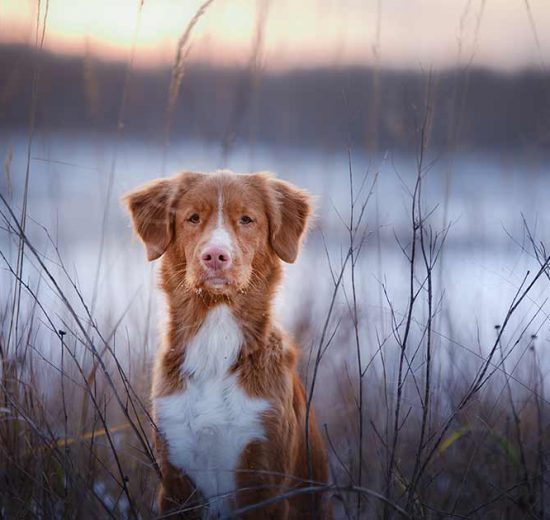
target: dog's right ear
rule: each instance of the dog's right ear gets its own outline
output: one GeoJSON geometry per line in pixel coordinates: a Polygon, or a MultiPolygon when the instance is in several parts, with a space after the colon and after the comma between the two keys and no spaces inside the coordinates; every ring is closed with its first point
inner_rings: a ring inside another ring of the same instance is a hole
{"type": "Polygon", "coordinates": [[[175,177],[156,179],[124,195],[122,199],[130,213],[136,234],[140,237],[146,247],[147,257],[149,261],[159,258],[166,250],[174,235],[174,226],[175,210],[178,199],[189,186],[196,174],[190,173],[183,173],[175,177]]]}

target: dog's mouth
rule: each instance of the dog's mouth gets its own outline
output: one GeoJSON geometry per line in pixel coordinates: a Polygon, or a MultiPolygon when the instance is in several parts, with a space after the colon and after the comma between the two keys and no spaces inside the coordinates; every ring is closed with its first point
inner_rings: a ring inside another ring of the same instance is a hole
{"type": "Polygon", "coordinates": [[[195,271],[194,275],[191,279],[190,284],[194,289],[197,294],[204,292],[219,296],[226,296],[231,297],[239,293],[243,293],[248,285],[249,281],[249,277],[242,267],[234,266],[230,269],[218,270],[210,270],[202,269],[195,271]]]}
{"type": "Polygon", "coordinates": [[[216,275],[218,276],[210,276],[205,278],[204,280],[204,284],[208,286],[215,287],[225,287],[233,284],[232,283],[227,277],[216,275]]]}
{"type": "Polygon", "coordinates": [[[235,282],[228,275],[221,273],[213,273],[209,274],[205,274],[201,281],[201,287],[210,292],[220,294],[226,293],[231,291],[235,286],[235,282]]]}

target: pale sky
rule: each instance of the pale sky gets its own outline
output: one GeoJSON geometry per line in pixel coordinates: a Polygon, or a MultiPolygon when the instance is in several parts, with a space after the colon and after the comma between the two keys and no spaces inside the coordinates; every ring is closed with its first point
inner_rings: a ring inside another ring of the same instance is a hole
{"type": "MultiPolygon", "coordinates": [[[[246,64],[250,58],[262,9],[267,9],[265,19],[263,65],[273,69],[319,66],[367,65],[375,62],[377,49],[381,65],[396,68],[440,68],[467,62],[507,70],[529,67],[547,67],[550,63],[550,0],[418,0],[215,0],[193,29],[189,59],[225,65],[246,64]]],[[[139,17],[140,0],[49,0],[44,46],[52,51],[75,54],[90,52],[101,58],[127,60],[134,42],[136,62],[140,66],[165,65],[173,61],[178,39],[203,0],[144,0],[139,17]]],[[[0,0],[0,42],[34,42],[38,0],[0,0]]],[[[46,0],[41,0],[40,24],[44,19],[46,0]]]]}

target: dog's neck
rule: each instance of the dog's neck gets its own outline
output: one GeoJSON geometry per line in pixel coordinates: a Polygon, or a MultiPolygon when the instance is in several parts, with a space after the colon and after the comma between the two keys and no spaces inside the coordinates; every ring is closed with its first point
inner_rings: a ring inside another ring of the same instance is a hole
{"type": "Polygon", "coordinates": [[[272,327],[272,303],[282,275],[282,270],[279,259],[273,261],[267,266],[263,266],[263,274],[255,273],[250,284],[243,291],[237,291],[230,296],[212,294],[204,290],[198,290],[173,283],[178,277],[168,270],[172,262],[164,262],[161,271],[161,284],[166,296],[168,314],[167,323],[167,342],[171,349],[184,349],[186,344],[195,336],[205,319],[209,311],[217,305],[224,304],[228,306],[242,330],[244,341],[243,348],[248,353],[253,351],[265,343],[272,327]]]}

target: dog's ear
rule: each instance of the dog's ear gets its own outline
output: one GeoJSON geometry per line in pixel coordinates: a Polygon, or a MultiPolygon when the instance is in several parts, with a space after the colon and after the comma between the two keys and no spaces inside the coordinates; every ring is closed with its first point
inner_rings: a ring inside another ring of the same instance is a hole
{"type": "Polygon", "coordinates": [[[304,190],[298,188],[287,182],[262,174],[267,183],[268,191],[268,212],[270,232],[270,242],[273,249],[282,260],[288,263],[293,263],[298,255],[300,244],[307,228],[308,222],[312,212],[312,196],[304,190]]]}
{"type": "Polygon", "coordinates": [[[174,226],[176,203],[197,174],[183,173],[174,177],[157,179],[150,182],[124,195],[122,199],[129,211],[132,218],[134,229],[145,245],[148,259],[150,261],[157,259],[165,252],[174,235],[174,226]]]}

